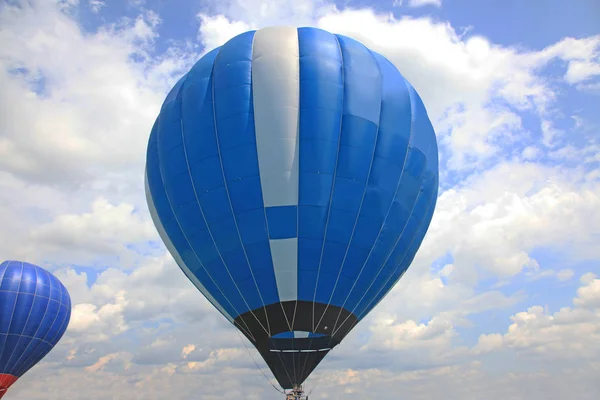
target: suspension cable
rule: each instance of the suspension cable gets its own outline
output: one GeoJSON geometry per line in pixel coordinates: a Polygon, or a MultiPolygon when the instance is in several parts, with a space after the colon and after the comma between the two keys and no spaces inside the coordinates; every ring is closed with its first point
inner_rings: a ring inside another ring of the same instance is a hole
{"type": "Polygon", "coordinates": [[[271,382],[271,381],[263,371],[260,367],[251,353],[250,349],[248,347],[242,337],[239,331],[238,332],[236,328],[236,331],[239,337],[247,351],[257,368],[265,378],[272,387],[280,393],[286,395],[286,393],[278,388],[276,385],[271,382]]]}

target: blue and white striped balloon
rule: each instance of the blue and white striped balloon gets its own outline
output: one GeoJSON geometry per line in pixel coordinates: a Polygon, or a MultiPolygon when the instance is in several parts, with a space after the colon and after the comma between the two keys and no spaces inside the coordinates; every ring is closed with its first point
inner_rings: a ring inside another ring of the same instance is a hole
{"type": "Polygon", "coordinates": [[[253,342],[284,389],[300,385],[329,351],[385,296],[411,264],[432,219],[438,190],[438,158],[435,134],[419,95],[388,60],[352,39],[313,28],[272,27],[243,33],[202,57],[169,93],[152,130],[148,146],[146,172],[147,198],[152,217],[163,241],[185,274],[219,311],[253,342]]]}

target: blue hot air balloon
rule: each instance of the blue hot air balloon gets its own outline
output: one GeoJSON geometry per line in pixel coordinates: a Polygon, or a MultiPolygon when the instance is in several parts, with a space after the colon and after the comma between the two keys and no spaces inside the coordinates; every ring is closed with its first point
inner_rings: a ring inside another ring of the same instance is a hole
{"type": "Polygon", "coordinates": [[[5,394],[7,389],[18,379],[44,357],[53,348],[63,335],[68,325],[71,311],[71,301],[67,290],[55,276],[38,266],[20,261],[6,261],[0,264],[0,399],[5,394]]]}
{"type": "Polygon", "coordinates": [[[438,190],[438,154],[435,134],[420,97],[389,60],[352,39],[313,28],[271,27],[241,34],[203,56],[168,94],[151,132],[147,152],[146,177],[147,202],[158,232],[181,269],[210,302],[254,344],[283,388],[297,388],[333,347],[384,297],[409,267],[431,222],[438,190]]]}

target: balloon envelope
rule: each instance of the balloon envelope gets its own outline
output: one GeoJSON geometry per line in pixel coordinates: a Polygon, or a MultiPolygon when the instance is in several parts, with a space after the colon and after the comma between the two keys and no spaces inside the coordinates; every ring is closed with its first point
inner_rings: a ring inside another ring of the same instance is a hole
{"type": "Polygon", "coordinates": [[[5,261],[0,264],[0,399],[14,382],[44,357],[53,348],[63,335],[68,325],[71,311],[71,303],[69,294],[61,282],[52,274],[38,266],[20,261],[5,261]]]}
{"type": "Polygon", "coordinates": [[[435,134],[420,97],[391,62],[352,39],[313,28],[274,27],[243,33],[202,57],[169,93],[151,132],[147,151],[146,191],[149,208],[160,235],[181,269],[210,302],[254,344],[284,389],[301,384],[328,352],[384,297],[410,265],[430,223],[435,206],[438,187],[438,158],[435,134]]]}

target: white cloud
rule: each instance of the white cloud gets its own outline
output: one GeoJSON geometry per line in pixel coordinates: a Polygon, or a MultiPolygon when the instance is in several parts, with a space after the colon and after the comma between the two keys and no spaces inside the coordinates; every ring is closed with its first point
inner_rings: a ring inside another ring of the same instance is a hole
{"type": "Polygon", "coordinates": [[[101,11],[101,9],[105,7],[106,5],[107,4],[103,1],[99,0],[89,0],[89,6],[93,13],[97,13],[101,11]]]}
{"type": "Polygon", "coordinates": [[[547,147],[554,147],[556,144],[556,139],[564,134],[564,132],[556,128],[553,123],[549,120],[542,120],[541,124],[542,136],[542,143],[547,147]]]}
{"type": "Polygon", "coordinates": [[[113,362],[118,359],[127,358],[127,353],[111,353],[104,356],[100,357],[96,363],[92,365],[85,368],[85,371],[94,373],[103,370],[109,363],[113,362]]]}
{"type": "Polygon", "coordinates": [[[524,160],[528,161],[532,161],[534,160],[542,154],[542,151],[537,147],[531,146],[527,146],[522,152],[522,156],[524,160]]]}
{"type": "Polygon", "coordinates": [[[158,239],[156,232],[149,219],[132,205],[128,204],[112,205],[104,198],[99,198],[92,203],[90,213],[58,215],[52,222],[40,225],[32,230],[28,246],[32,246],[31,253],[43,253],[47,261],[54,254],[57,260],[69,259],[71,263],[90,264],[111,260],[114,264],[116,256],[120,258],[120,265],[129,268],[135,265],[136,260],[140,256],[132,246],[144,246],[149,241],[158,239]]]}
{"type": "Polygon", "coordinates": [[[511,162],[500,164],[489,170],[472,177],[458,186],[441,193],[432,224],[419,255],[427,265],[447,253],[451,253],[454,260],[454,270],[449,279],[456,279],[476,282],[477,278],[491,275],[500,278],[508,278],[526,269],[538,270],[539,266],[537,261],[529,255],[532,250],[543,248],[552,248],[558,252],[566,252],[571,260],[598,259],[600,255],[594,239],[600,233],[597,228],[600,224],[595,211],[600,205],[600,189],[598,181],[586,182],[582,171],[511,162]]]}
{"type": "Polygon", "coordinates": [[[151,60],[147,53],[157,36],[156,31],[157,15],[149,11],[134,20],[124,20],[114,25],[103,26],[94,34],[83,34],[75,21],[66,14],[56,9],[52,3],[44,1],[5,7],[0,17],[3,28],[0,32],[0,85],[4,88],[0,100],[0,130],[4,131],[0,144],[0,167],[26,179],[39,182],[60,182],[73,186],[111,172],[141,170],[147,136],[166,90],[173,80],[172,75],[190,62],[178,54],[151,60]]]}
{"type": "Polygon", "coordinates": [[[107,341],[112,337],[125,331],[128,329],[123,314],[127,302],[125,298],[125,293],[122,291],[117,294],[114,303],[106,303],[99,307],[93,304],[87,303],[81,303],[73,305],[71,318],[69,326],[70,332],[75,335],[85,333],[84,340],[97,341],[107,341]]]}
{"type": "Polygon", "coordinates": [[[523,312],[518,313],[511,317],[512,323],[505,334],[482,335],[473,351],[480,352],[498,351],[505,348],[517,351],[521,357],[542,357],[549,360],[560,359],[573,359],[585,362],[597,360],[600,355],[600,347],[598,343],[600,339],[600,280],[594,274],[585,274],[581,280],[582,284],[573,300],[573,308],[565,307],[552,314],[547,311],[541,306],[534,306],[523,312]]]}
{"type": "Polygon", "coordinates": [[[201,26],[199,34],[200,38],[207,51],[209,50],[222,45],[229,39],[237,35],[250,30],[250,26],[244,22],[238,21],[231,22],[223,15],[210,16],[200,13],[198,16],[201,26]]]}
{"type": "MultiPolygon", "coordinates": [[[[411,363],[424,364],[428,362],[439,364],[447,362],[447,358],[453,355],[452,346],[452,341],[457,335],[451,322],[443,318],[435,317],[426,323],[418,323],[412,320],[397,322],[392,319],[381,318],[374,321],[369,327],[373,335],[367,344],[360,349],[365,352],[393,352],[395,358],[401,358],[405,364],[411,363]]],[[[349,353],[347,357],[353,357],[349,353]]]]}
{"type": "Polygon", "coordinates": [[[598,279],[595,274],[589,273],[582,276],[581,281],[584,284],[577,290],[577,296],[573,302],[576,306],[588,309],[600,310],[600,279],[598,279]]]}
{"type": "Polygon", "coordinates": [[[565,78],[567,82],[572,83],[579,83],[589,79],[592,77],[600,75],[600,62],[580,61],[573,61],[569,63],[569,64],[565,78]]]}
{"type": "Polygon", "coordinates": [[[431,5],[437,7],[441,7],[442,5],[442,0],[408,0],[407,5],[410,7],[416,8],[424,6],[431,5]]]}
{"type": "Polygon", "coordinates": [[[192,344],[188,344],[190,345],[186,345],[182,350],[182,356],[183,358],[187,358],[191,352],[192,353],[196,348],[196,346],[192,344]]]}
{"type": "Polygon", "coordinates": [[[564,79],[571,84],[583,82],[593,77],[600,75],[600,36],[594,36],[582,39],[566,38],[555,44],[545,49],[539,56],[543,59],[547,59],[557,58],[561,59],[567,63],[567,70],[564,79]]]}
{"type": "Polygon", "coordinates": [[[562,269],[558,271],[551,269],[544,269],[542,270],[530,271],[526,275],[533,280],[544,278],[554,278],[560,282],[566,282],[570,280],[575,274],[574,270],[568,269],[562,269]]]}
{"type": "Polygon", "coordinates": [[[569,269],[563,269],[559,271],[558,271],[556,275],[557,279],[560,281],[567,281],[571,279],[574,275],[574,271],[569,269]]]}
{"type": "Polygon", "coordinates": [[[67,9],[71,7],[77,6],[79,4],[79,0],[57,0],[56,2],[60,9],[67,9]]]}

